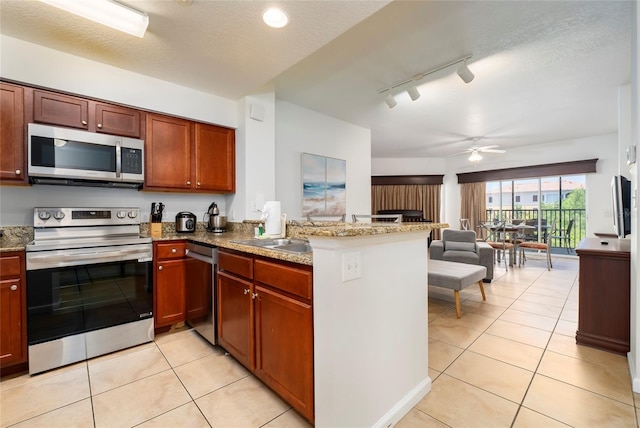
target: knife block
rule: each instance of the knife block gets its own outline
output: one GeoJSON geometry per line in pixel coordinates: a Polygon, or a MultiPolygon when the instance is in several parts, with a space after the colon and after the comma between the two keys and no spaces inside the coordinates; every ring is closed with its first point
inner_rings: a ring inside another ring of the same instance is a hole
{"type": "Polygon", "coordinates": [[[150,232],[151,238],[161,238],[162,236],[162,223],[154,223],[150,221],[150,232]]]}

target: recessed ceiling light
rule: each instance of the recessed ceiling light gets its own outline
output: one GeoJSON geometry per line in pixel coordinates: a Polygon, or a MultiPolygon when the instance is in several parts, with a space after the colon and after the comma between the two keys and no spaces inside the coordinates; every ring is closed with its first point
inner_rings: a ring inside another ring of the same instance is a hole
{"type": "Polygon", "coordinates": [[[282,28],[286,26],[289,22],[289,18],[287,14],[282,10],[278,8],[274,7],[266,10],[263,14],[263,19],[265,23],[271,27],[276,28],[282,28]]]}

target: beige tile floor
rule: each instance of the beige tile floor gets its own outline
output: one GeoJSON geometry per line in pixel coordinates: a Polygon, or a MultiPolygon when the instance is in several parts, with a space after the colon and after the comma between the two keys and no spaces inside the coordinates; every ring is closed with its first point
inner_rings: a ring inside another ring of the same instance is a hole
{"type": "MultiPolygon", "coordinates": [[[[485,287],[488,301],[482,302],[479,290],[472,287],[461,292],[463,317],[456,319],[452,291],[429,287],[429,373],[433,382],[432,391],[398,423],[398,427],[544,427],[566,426],[585,427],[638,426],[636,406],[640,405],[640,396],[632,393],[626,357],[576,345],[574,337],[577,323],[577,260],[555,258],[553,271],[547,272],[544,261],[531,257],[524,268],[514,268],[507,272],[496,266],[496,279],[485,287]]],[[[212,347],[190,329],[157,336],[154,342],[34,376],[19,375],[0,381],[0,426],[33,427],[309,427],[308,423],[232,358],[217,347],[212,347]]]]}

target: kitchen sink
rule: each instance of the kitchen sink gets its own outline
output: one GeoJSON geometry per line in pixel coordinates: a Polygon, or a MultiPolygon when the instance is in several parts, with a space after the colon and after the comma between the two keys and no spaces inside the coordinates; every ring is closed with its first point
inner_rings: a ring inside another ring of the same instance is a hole
{"type": "Polygon", "coordinates": [[[256,239],[240,240],[235,240],[231,242],[239,244],[265,248],[294,253],[308,253],[313,251],[308,241],[302,239],[288,238],[272,238],[264,239],[254,238],[256,239]]]}

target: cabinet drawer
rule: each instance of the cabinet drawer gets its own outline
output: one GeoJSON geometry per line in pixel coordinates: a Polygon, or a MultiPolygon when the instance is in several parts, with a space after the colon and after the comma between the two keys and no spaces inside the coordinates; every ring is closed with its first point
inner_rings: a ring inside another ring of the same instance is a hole
{"type": "Polygon", "coordinates": [[[17,254],[12,256],[4,256],[0,257],[0,278],[19,278],[21,275],[21,258],[17,254]]]}
{"type": "Polygon", "coordinates": [[[171,242],[169,243],[160,243],[156,244],[156,258],[159,260],[176,259],[185,257],[186,251],[186,242],[171,242]]]}
{"type": "Polygon", "coordinates": [[[253,270],[253,260],[252,258],[226,252],[220,251],[218,261],[219,269],[225,271],[250,279],[253,279],[254,275],[253,270]]]}
{"type": "Polygon", "coordinates": [[[312,295],[312,287],[313,283],[312,276],[312,272],[304,270],[260,260],[255,260],[255,279],[262,283],[299,296],[306,299],[311,299],[312,295]]]}

